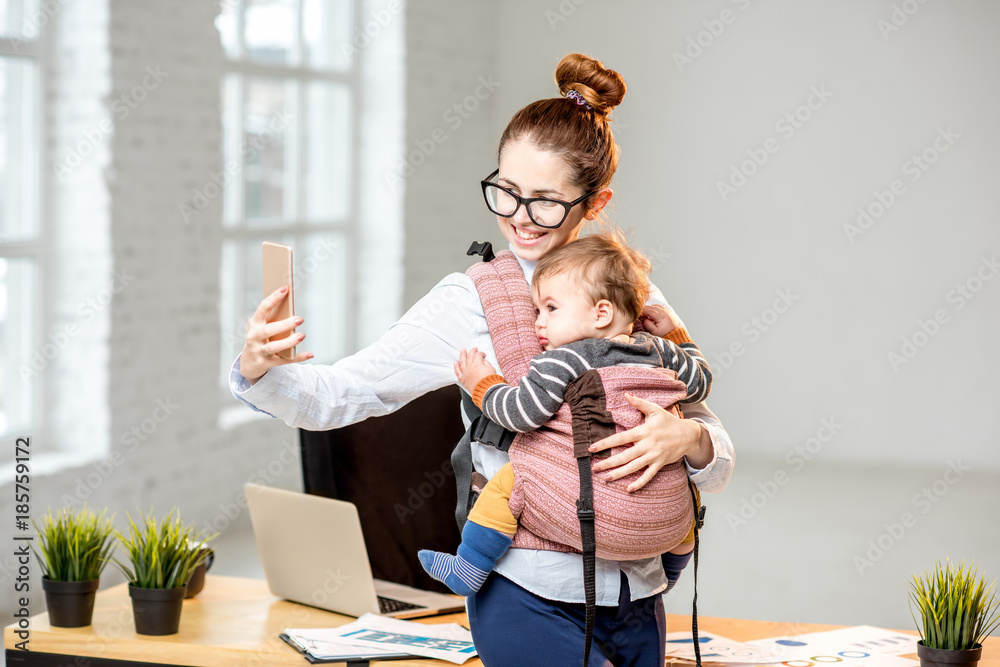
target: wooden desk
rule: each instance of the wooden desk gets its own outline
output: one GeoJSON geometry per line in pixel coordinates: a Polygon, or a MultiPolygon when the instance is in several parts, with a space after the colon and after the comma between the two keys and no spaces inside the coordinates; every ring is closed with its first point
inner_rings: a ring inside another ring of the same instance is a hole
{"type": "MultiPolygon", "coordinates": [[[[179,634],[161,637],[139,636],[134,631],[131,604],[125,583],[98,593],[92,626],[80,628],[51,628],[47,613],[31,617],[29,653],[12,650],[18,639],[12,625],[5,628],[4,637],[8,667],[86,665],[90,667],[122,667],[126,664],[204,666],[271,666],[304,667],[309,663],[277,637],[287,627],[334,627],[350,622],[352,618],[284,601],[270,594],[265,581],[209,575],[204,590],[194,599],[185,601],[179,634]],[[67,662],[65,656],[84,656],[87,661],[67,662]]],[[[833,629],[843,626],[750,621],[703,617],[698,620],[701,628],[739,641],[833,629]]],[[[979,667],[1000,667],[1000,638],[989,638],[979,667]]],[[[440,666],[448,663],[426,659],[383,662],[387,667],[440,666]]],[[[668,629],[672,631],[690,628],[690,617],[681,615],[667,615],[668,629]]],[[[464,613],[421,619],[428,623],[457,622],[466,624],[464,613]]],[[[464,664],[470,667],[482,665],[476,658],[464,664]]]]}

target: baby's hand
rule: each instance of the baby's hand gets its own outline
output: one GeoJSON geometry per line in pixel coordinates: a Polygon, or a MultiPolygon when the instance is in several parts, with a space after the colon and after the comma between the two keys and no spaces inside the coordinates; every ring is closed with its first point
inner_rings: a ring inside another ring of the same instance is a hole
{"type": "Polygon", "coordinates": [[[496,374],[494,367],[485,360],[485,353],[474,347],[468,351],[461,349],[459,361],[454,364],[454,370],[459,381],[471,395],[479,381],[490,375],[496,374]]]}
{"type": "Polygon", "coordinates": [[[679,327],[683,327],[683,323],[673,310],[668,307],[657,305],[647,305],[642,312],[641,319],[643,326],[648,332],[660,337],[664,336],[679,327]]]}

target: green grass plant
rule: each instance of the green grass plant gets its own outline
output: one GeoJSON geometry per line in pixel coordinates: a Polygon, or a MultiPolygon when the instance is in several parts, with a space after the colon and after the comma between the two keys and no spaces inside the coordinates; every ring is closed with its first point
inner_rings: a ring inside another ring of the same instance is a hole
{"type": "Polygon", "coordinates": [[[955,569],[946,558],[944,566],[937,560],[933,569],[922,577],[914,575],[910,584],[909,602],[911,614],[918,629],[924,646],[950,650],[965,650],[976,648],[1000,623],[998,608],[1000,601],[996,597],[995,580],[988,586],[971,563],[966,569],[964,561],[955,569]],[[919,612],[922,622],[918,622],[914,613],[914,605],[919,612]]]}
{"type": "Polygon", "coordinates": [[[208,555],[199,547],[214,536],[205,537],[201,534],[196,535],[193,526],[185,524],[173,509],[161,521],[157,521],[151,509],[138,523],[129,516],[129,534],[116,533],[128,557],[128,564],[115,559],[115,563],[134,587],[156,589],[180,588],[186,584],[192,572],[208,555]]]}
{"type": "Polygon", "coordinates": [[[44,576],[53,581],[73,582],[97,580],[109,561],[116,542],[112,538],[114,520],[106,517],[106,509],[98,515],[84,506],[78,512],[65,508],[54,514],[49,510],[41,519],[41,525],[33,521],[36,530],[40,553],[32,545],[32,550],[41,566],[44,576]]]}

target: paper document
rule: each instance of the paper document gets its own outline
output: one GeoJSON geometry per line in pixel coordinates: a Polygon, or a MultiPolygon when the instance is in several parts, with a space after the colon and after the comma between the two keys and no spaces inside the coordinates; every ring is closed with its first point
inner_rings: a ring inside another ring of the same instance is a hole
{"type": "Polygon", "coordinates": [[[309,655],[318,660],[342,657],[384,656],[405,654],[445,660],[459,665],[477,655],[470,632],[456,623],[430,625],[371,614],[365,614],[356,621],[336,628],[312,629],[287,629],[283,632],[300,647],[307,648],[309,655]]]}
{"type": "MultiPolygon", "coordinates": [[[[303,634],[290,635],[286,632],[278,636],[298,651],[311,663],[333,662],[351,660],[362,660],[416,657],[412,654],[376,649],[353,645],[338,641],[327,641],[311,638],[303,634]]],[[[299,631],[289,630],[294,633],[299,631]]]]}
{"type": "MultiPolygon", "coordinates": [[[[781,658],[764,648],[735,641],[709,632],[699,631],[699,645],[702,661],[709,662],[745,663],[767,664],[781,661],[781,658]]],[[[691,631],[671,632],[666,635],[666,652],[668,656],[695,660],[694,644],[691,631]]]]}
{"type": "MultiPolygon", "coordinates": [[[[757,640],[742,643],[707,632],[699,632],[699,646],[702,660],[708,662],[769,664],[794,663],[786,667],[811,667],[825,663],[841,663],[836,667],[907,667],[918,662],[898,656],[916,652],[917,637],[869,626],[856,626],[837,630],[757,640]]],[[[690,632],[675,632],[666,634],[666,651],[669,656],[695,660],[693,640],[690,632]]]]}
{"type": "MultiPolygon", "coordinates": [[[[896,656],[905,654],[916,653],[918,637],[870,626],[856,626],[835,630],[751,641],[748,644],[779,654],[782,661],[807,660],[817,656],[828,656],[827,662],[838,656],[846,663],[869,659],[874,656],[896,656]]],[[[842,667],[850,667],[846,664],[842,667]]]]}

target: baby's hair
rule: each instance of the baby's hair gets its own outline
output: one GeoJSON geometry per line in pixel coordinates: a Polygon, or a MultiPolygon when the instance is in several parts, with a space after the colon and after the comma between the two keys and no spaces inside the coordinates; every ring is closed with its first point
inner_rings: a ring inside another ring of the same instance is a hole
{"type": "Polygon", "coordinates": [[[581,237],[547,254],[539,260],[533,272],[532,286],[536,291],[540,280],[567,272],[580,280],[586,293],[594,304],[603,299],[608,300],[632,321],[639,319],[649,295],[649,285],[647,275],[651,268],[651,264],[642,253],[628,245],[621,231],[614,229],[610,231],[581,237]]]}

